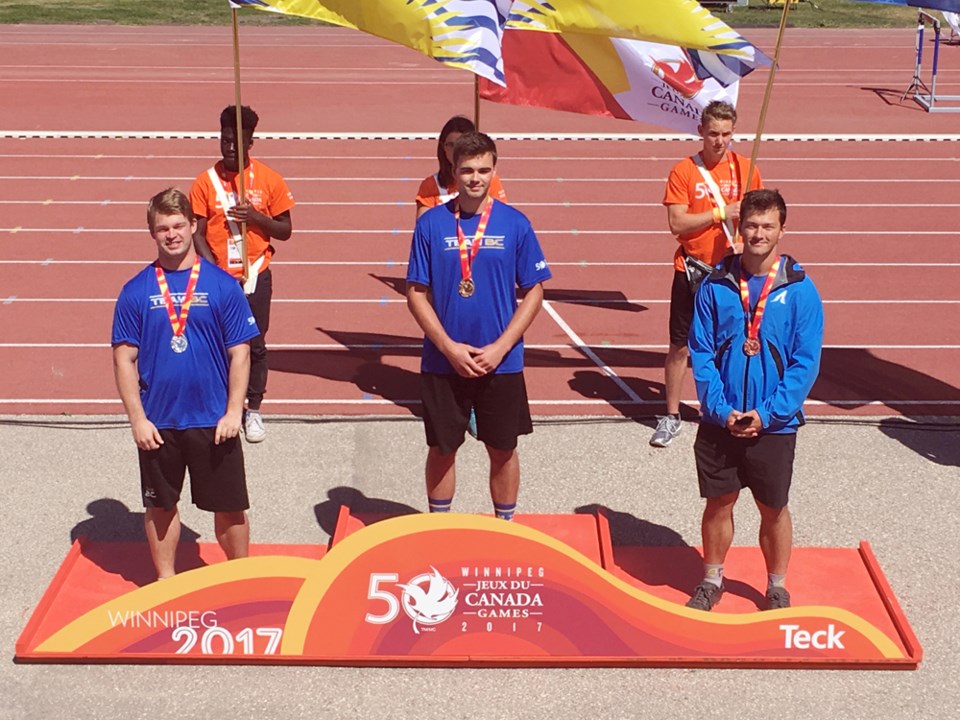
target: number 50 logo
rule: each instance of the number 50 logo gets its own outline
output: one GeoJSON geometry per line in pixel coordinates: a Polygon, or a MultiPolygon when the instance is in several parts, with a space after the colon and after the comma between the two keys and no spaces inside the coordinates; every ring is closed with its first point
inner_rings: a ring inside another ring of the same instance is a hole
{"type": "Polygon", "coordinates": [[[386,624],[398,618],[401,606],[405,613],[413,622],[413,632],[420,635],[419,625],[434,626],[448,619],[456,609],[459,592],[452,584],[435,569],[431,566],[431,572],[416,576],[407,583],[398,583],[399,575],[395,573],[372,573],[369,580],[368,599],[382,601],[387,605],[383,614],[366,613],[364,620],[371,624],[386,624]],[[395,591],[384,587],[384,585],[393,585],[400,590],[399,597],[395,591]]]}

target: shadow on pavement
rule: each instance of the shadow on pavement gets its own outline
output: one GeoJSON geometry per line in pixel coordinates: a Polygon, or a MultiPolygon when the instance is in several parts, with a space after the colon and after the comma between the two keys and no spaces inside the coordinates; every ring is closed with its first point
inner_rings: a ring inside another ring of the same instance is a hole
{"type": "MultiPolygon", "coordinates": [[[[129,581],[141,586],[151,583],[157,578],[146,540],[143,527],[144,512],[132,512],[123,502],[109,498],[102,498],[88,503],[87,509],[91,517],[78,523],[70,532],[71,543],[84,536],[95,543],[81,546],[83,555],[108,573],[119,575],[129,581]]],[[[177,573],[207,565],[200,557],[197,542],[201,535],[182,523],[180,541],[177,550],[176,567],[177,573]]]]}

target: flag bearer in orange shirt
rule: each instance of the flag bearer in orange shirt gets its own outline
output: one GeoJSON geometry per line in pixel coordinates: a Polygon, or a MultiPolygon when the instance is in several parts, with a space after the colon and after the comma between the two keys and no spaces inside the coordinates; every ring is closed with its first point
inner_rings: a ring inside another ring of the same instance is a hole
{"type": "MultiPolygon", "coordinates": [[[[700,282],[725,256],[734,252],[740,206],[749,169],[749,159],[738,155],[730,149],[737,118],[736,110],[728,103],[714,100],[704,109],[698,129],[703,142],[701,152],[680,161],[672,170],[668,178],[663,204],[667,207],[669,228],[680,245],[675,254],[669,323],[669,347],[665,362],[665,387],[666,415],[660,418],[649,443],[656,447],[667,447],[681,431],[680,394],[689,355],[687,344],[689,330],[693,315],[694,297],[700,282]]],[[[762,187],[759,170],[755,167],[749,190],[762,187]]]]}
{"type": "Polygon", "coordinates": [[[269,267],[274,251],[271,240],[288,240],[292,233],[291,209],[296,205],[286,182],[278,173],[249,155],[259,117],[250,107],[241,106],[242,139],[237,139],[236,106],[230,105],[220,115],[220,146],[222,159],[198,177],[193,184],[190,200],[198,221],[194,241],[199,255],[225,269],[241,282],[260,334],[251,344],[251,365],[243,427],[247,442],[260,442],[266,437],[260,410],[267,381],[267,354],[265,338],[269,325],[272,279],[269,267]],[[240,202],[239,161],[238,143],[243,148],[243,202],[240,202]],[[249,270],[245,280],[242,250],[245,243],[249,270]],[[246,227],[245,238],[240,235],[246,227]]]}

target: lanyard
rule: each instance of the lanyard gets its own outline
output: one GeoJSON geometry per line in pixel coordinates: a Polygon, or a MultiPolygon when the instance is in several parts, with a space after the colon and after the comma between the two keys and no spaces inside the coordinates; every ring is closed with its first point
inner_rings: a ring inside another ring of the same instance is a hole
{"type": "Polygon", "coordinates": [[[187,323],[189,311],[200,270],[201,259],[198,257],[192,268],[183,300],[181,304],[181,311],[178,317],[164,272],[158,263],[155,268],[158,284],[165,303],[174,337],[183,336],[187,323]]]}
{"type": "Polygon", "coordinates": [[[464,281],[470,281],[472,277],[472,263],[480,247],[491,212],[493,202],[492,198],[487,198],[478,226],[468,250],[467,240],[460,225],[460,207],[458,201],[455,206],[455,212],[461,269],[461,276],[464,281]]]}
{"type": "Polygon", "coordinates": [[[743,348],[745,354],[749,356],[755,355],[760,351],[759,331],[764,313],[766,303],[775,279],[781,265],[782,258],[778,258],[766,276],[751,320],[749,292],[748,284],[741,269],[739,280],[739,287],[746,325],[746,338],[743,348]]]}

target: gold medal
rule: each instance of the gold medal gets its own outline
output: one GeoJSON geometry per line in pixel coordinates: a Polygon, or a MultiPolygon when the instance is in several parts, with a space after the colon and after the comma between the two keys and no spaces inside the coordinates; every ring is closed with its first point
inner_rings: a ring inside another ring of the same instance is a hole
{"type": "Polygon", "coordinates": [[[475,284],[471,278],[461,280],[458,286],[458,292],[461,297],[468,298],[472,296],[475,290],[475,284]]]}
{"type": "Polygon", "coordinates": [[[755,356],[760,352],[761,344],[758,338],[748,337],[743,344],[743,351],[746,356],[750,357],[755,356]]]}

